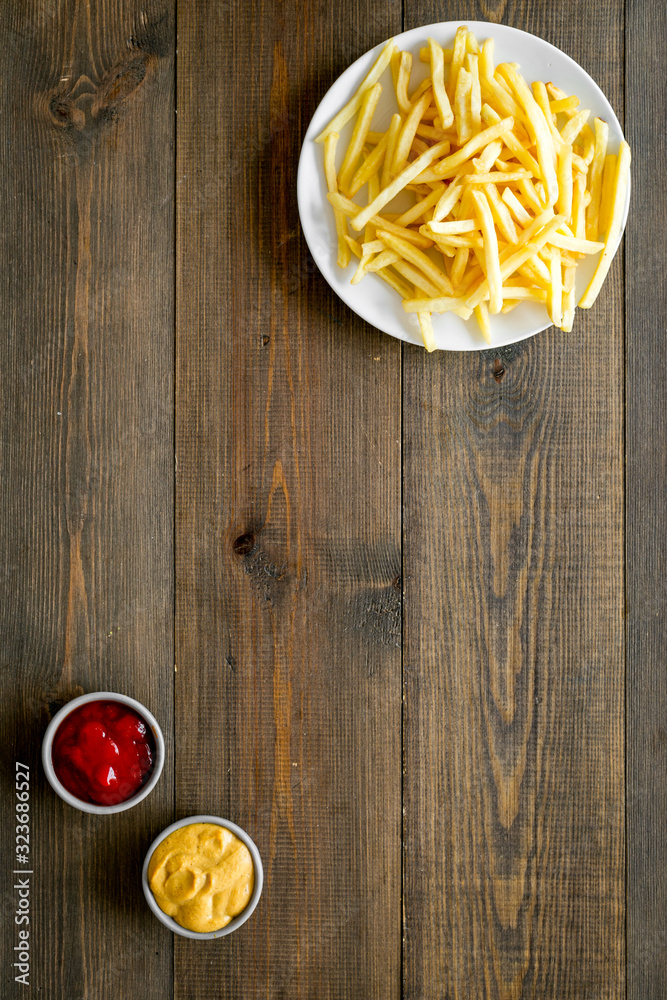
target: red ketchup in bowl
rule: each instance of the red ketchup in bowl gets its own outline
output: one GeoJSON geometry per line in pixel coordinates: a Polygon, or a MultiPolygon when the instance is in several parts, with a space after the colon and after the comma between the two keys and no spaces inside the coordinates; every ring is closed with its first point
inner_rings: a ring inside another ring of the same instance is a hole
{"type": "Polygon", "coordinates": [[[70,713],[58,728],[53,739],[52,760],[56,776],[67,791],[83,801],[104,806],[116,805],[132,797],[148,779],[153,768],[155,757],[155,742],[150,728],[141,716],[125,704],[113,701],[93,701],[84,704],[70,713]]]}

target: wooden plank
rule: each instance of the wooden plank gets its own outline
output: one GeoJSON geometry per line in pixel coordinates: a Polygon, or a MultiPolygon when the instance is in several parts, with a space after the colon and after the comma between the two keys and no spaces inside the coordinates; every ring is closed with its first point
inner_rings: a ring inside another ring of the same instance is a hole
{"type": "Polygon", "coordinates": [[[347,63],[400,27],[399,10],[349,4],[329,9],[282,2],[261,9],[236,5],[233,19],[223,5],[179,4],[177,203],[177,607],[176,760],[178,816],[207,811],[238,822],[254,836],[264,860],[266,882],[259,908],[244,928],[211,949],[180,939],[175,946],[175,997],[196,1000],[221,997],[396,998],[400,989],[400,380],[400,346],[360,323],[335,297],[317,271],[300,232],[294,191],[301,138],[320,97],[347,63]]]}
{"type": "Polygon", "coordinates": [[[2,395],[0,401],[0,558],[4,594],[0,603],[0,691],[4,779],[8,786],[1,816],[7,920],[3,924],[2,997],[26,996],[25,987],[14,981],[16,891],[10,888],[14,838],[13,795],[14,760],[28,764],[31,771],[31,995],[102,999],[122,996],[128,982],[135,997],[171,997],[172,940],[144,905],[140,882],[141,861],[151,838],[171,819],[173,799],[171,752],[161,784],[142,805],[117,817],[88,817],[58,800],[42,777],[40,743],[51,712],[81,690],[118,690],[135,696],[154,710],[171,748],[173,709],[173,422],[173,24],[168,3],[99,4],[19,2],[2,6],[0,32],[2,237],[2,395]]]}
{"type": "Polygon", "coordinates": [[[665,105],[664,79],[655,72],[657,54],[662,52],[667,31],[667,12],[664,5],[626,4],[626,88],[628,113],[627,136],[633,152],[633,197],[626,241],[626,526],[627,577],[627,781],[628,879],[627,902],[628,1000],[659,1000],[667,995],[667,934],[664,923],[667,904],[667,796],[665,785],[667,746],[664,721],[667,716],[667,678],[665,672],[667,577],[667,534],[665,530],[665,484],[667,480],[667,441],[664,418],[667,395],[667,378],[663,365],[655,363],[662,356],[667,325],[664,278],[667,262],[664,235],[667,224],[667,199],[661,174],[652,166],[664,161],[667,150],[665,131],[651,109],[665,105]]]}
{"type": "MultiPolygon", "coordinates": [[[[589,315],[578,315],[572,336],[551,330],[513,348],[476,354],[433,357],[406,347],[404,359],[404,669],[405,709],[404,997],[416,1000],[575,997],[579,1000],[618,1000],[625,995],[624,940],[623,496],[622,488],[623,326],[621,266],[616,261],[603,295],[589,315]]],[[[495,14],[560,46],[589,70],[622,113],[623,4],[609,3],[495,5],[495,14]]],[[[431,5],[413,2],[406,6],[406,28],[438,19],[431,5]]],[[[457,4],[447,12],[450,19],[485,18],[481,5],[457,4]]]]}

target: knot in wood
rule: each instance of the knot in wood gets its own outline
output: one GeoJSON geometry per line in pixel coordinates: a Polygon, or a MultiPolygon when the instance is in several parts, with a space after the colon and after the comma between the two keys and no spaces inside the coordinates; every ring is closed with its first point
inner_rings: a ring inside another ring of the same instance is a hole
{"type": "Polygon", "coordinates": [[[251,532],[247,532],[238,536],[233,543],[234,552],[240,557],[248,555],[252,552],[255,546],[255,535],[251,532]]]}
{"type": "Polygon", "coordinates": [[[501,382],[506,372],[506,369],[502,362],[500,358],[496,357],[494,363],[493,376],[497,383],[501,382]]]}

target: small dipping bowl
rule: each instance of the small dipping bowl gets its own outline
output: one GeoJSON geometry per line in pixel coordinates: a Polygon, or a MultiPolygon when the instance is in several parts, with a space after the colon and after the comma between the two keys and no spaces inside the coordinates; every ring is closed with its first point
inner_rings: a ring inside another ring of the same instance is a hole
{"type": "Polygon", "coordinates": [[[208,940],[222,937],[232,933],[247,921],[257,906],[263,888],[263,868],[258,848],[247,832],[231,821],[213,815],[198,815],[185,818],[174,823],[161,832],[148,849],[142,869],[142,882],[145,898],[154,915],[173,933],[195,940],[208,940]],[[226,925],[218,930],[202,932],[193,931],[182,926],[160,908],[151,890],[148,879],[148,868],[154,851],[165,838],[176,830],[195,824],[212,824],[223,827],[229,831],[245,844],[249,851],[253,862],[254,872],[254,885],[252,894],[246,907],[226,925]]]}
{"type": "Polygon", "coordinates": [[[56,793],[66,802],[75,808],[87,813],[101,815],[119,813],[131,808],[148,796],[158,782],[164,765],[165,749],[163,734],[157,721],[150,711],[138,701],[126,695],[110,692],[93,692],[75,698],[62,707],[49,723],[42,742],[42,762],[48,781],[56,793]],[[155,743],[155,757],[152,771],[149,778],[134,795],[119,803],[112,805],[101,805],[84,801],[76,796],[63,786],[57,775],[53,764],[52,753],[53,742],[57,731],[68,715],[86,703],[97,702],[116,702],[136,712],[149,727],[155,743]]]}

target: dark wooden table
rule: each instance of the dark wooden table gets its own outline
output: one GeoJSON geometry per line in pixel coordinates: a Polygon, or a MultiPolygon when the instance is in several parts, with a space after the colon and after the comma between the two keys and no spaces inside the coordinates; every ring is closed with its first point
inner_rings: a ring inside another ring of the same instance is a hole
{"type": "Polygon", "coordinates": [[[663,1000],[667,995],[667,692],[665,656],[666,263],[664,4],[599,0],[430,4],[419,0],[253,3],[176,0],[15,0],[0,7],[2,270],[0,464],[3,950],[1,996],[101,1000],[298,1000],[663,1000]],[[327,87],[352,60],[388,36],[423,23],[469,19],[500,20],[542,36],[575,58],[605,90],[633,148],[633,213],[603,295],[568,336],[552,329],[503,351],[429,356],[370,329],[337,300],[313,264],[300,231],[295,194],[296,165],[305,127],[327,87]],[[162,724],[168,745],[164,778],[145,803],[116,817],[88,817],[63,804],[48,788],[40,764],[40,740],[52,712],[78,692],[123,691],[147,703],[162,724]],[[265,892],[253,919],[229,939],[202,944],[174,938],[145,907],[140,867],[150,840],[173,819],[200,812],[225,816],[248,828],[265,858],[265,892]],[[31,773],[30,987],[15,984],[14,772],[19,760],[31,773]]]}

